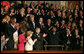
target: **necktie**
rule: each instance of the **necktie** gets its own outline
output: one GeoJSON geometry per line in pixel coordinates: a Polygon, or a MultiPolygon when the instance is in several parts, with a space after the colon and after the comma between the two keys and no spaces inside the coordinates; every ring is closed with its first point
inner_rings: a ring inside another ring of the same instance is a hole
{"type": "Polygon", "coordinates": [[[77,44],[78,46],[79,42],[77,39],[77,44]]]}
{"type": "Polygon", "coordinates": [[[70,41],[68,37],[67,45],[68,44],[70,44],[70,41]]]}
{"type": "Polygon", "coordinates": [[[35,29],[35,23],[33,21],[33,25],[35,29]]]}

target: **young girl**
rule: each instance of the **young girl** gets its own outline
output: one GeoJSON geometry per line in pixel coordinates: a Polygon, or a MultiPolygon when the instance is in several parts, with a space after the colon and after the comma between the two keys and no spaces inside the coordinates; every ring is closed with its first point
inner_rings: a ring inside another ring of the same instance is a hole
{"type": "Polygon", "coordinates": [[[25,36],[25,29],[24,31],[21,27],[21,33],[18,38],[19,38],[18,41],[19,39],[18,48],[19,51],[24,51],[24,48],[25,38],[24,34],[25,36]]]}
{"type": "Polygon", "coordinates": [[[34,42],[31,37],[32,37],[33,33],[32,31],[27,31],[27,36],[28,36],[26,40],[27,41],[25,46],[25,50],[28,51],[32,51],[33,50],[33,46],[34,44],[37,40],[38,39],[34,39],[34,42]]]}

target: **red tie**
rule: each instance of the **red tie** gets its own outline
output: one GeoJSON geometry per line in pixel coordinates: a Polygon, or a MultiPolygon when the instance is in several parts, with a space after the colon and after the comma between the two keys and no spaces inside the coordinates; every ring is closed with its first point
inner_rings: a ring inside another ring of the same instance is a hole
{"type": "Polygon", "coordinates": [[[81,30],[83,30],[83,26],[81,26],[81,30]]]}
{"type": "Polygon", "coordinates": [[[75,21],[76,22],[77,22],[76,18],[75,21]]]}

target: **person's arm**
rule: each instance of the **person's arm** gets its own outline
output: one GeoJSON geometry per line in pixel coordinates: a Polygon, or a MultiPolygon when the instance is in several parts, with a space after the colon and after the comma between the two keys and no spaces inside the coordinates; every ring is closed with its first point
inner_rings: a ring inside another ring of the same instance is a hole
{"type": "Polygon", "coordinates": [[[42,36],[39,36],[41,37],[36,39],[38,40],[44,40],[44,38],[48,35],[44,33],[42,36]]]}
{"type": "Polygon", "coordinates": [[[35,38],[33,44],[38,40],[36,39],[35,38]]]}
{"type": "Polygon", "coordinates": [[[28,39],[28,41],[27,41],[29,45],[34,45],[34,44],[37,40],[38,39],[34,39],[34,42],[32,39],[28,39]]]}
{"type": "Polygon", "coordinates": [[[44,33],[43,36],[44,37],[46,37],[48,35],[44,33]]]}
{"type": "Polygon", "coordinates": [[[10,39],[8,38],[6,38],[5,42],[8,43],[6,42],[10,39]]]}
{"type": "Polygon", "coordinates": [[[7,36],[6,37],[8,38],[13,36],[13,33],[17,30],[13,28],[9,25],[7,25],[7,29],[6,27],[7,31],[7,34],[6,32],[7,36]]]}

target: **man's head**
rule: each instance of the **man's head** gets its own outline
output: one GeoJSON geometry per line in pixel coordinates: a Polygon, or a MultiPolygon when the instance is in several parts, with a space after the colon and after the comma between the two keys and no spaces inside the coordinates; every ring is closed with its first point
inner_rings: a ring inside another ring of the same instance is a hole
{"type": "Polygon", "coordinates": [[[80,15],[84,14],[83,13],[82,9],[81,11],[80,9],[80,15]]]}
{"type": "Polygon", "coordinates": [[[34,15],[30,15],[31,22],[32,21],[34,21],[34,15]]]}
{"type": "Polygon", "coordinates": [[[14,25],[16,22],[16,18],[11,18],[11,23],[14,25]]]}
{"type": "Polygon", "coordinates": [[[40,16],[39,22],[43,22],[43,18],[41,17],[40,16]]]}
{"type": "Polygon", "coordinates": [[[75,33],[78,33],[80,31],[77,29],[75,29],[75,33]]]}
{"type": "Polygon", "coordinates": [[[34,9],[34,13],[37,13],[37,9],[34,9]]]}
{"type": "Polygon", "coordinates": [[[36,33],[40,33],[40,28],[36,28],[36,33]]]}
{"type": "Polygon", "coordinates": [[[51,23],[51,19],[48,19],[47,22],[48,23],[50,24],[51,23]]]}
{"type": "Polygon", "coordinates": [[[31,13],[29,12],[31,12],[31,8],[27,8],[27,12],[31,13]]]}
{"type": "Polygon", "coordinates": [[[11,12],[14,12],[14,8],[11,8],[11,12]]]}
{"type": "Polygon", "coordinates": [[[65,20],[62,20],[61,24],[64,25],[65,24],[65,20]]]}
{"type": "Polygon", "coordinates": [[[83,20],[80,20],[80,24],[83,24],[83,20]]]}

